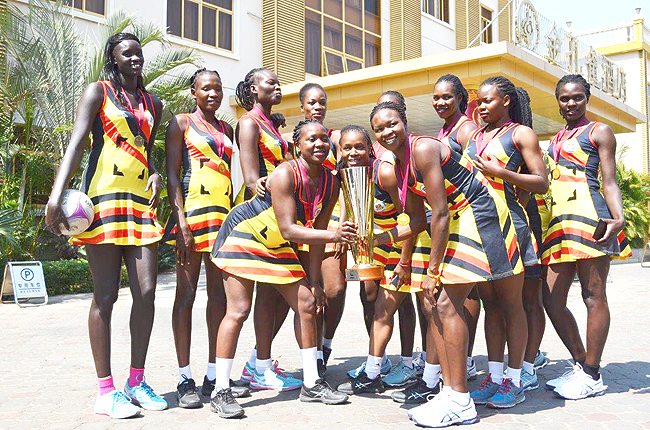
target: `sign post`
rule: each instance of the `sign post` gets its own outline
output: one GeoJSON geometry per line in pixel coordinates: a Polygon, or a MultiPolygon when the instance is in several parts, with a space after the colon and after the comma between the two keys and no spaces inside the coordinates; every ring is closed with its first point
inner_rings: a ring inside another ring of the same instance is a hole
{"type": "Polygon", "coordinates": [[[14,301],[17,305],[23,307],[27,305],[37,306],[47,304],[48,300],[42,265],[40,261],[30,261],[26,262],[10,262],[6,265],[2,282],[1,297],[3,303],[7,303],[5,296],[13,295],[14,301]],[[33,303],[31,299],[43,299],[38,303],[33,303]]]}

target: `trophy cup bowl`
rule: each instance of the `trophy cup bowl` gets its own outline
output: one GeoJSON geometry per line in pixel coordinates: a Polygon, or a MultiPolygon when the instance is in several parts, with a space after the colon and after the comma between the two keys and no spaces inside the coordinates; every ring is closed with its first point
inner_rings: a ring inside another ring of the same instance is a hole
{"type": "Polygon", "coordinates": [[[382,278],[384,270],[383,266],[375,264],[373,256],[374,238],[373,232],[374,222],[374,183],[371,173],[371,168],[367,166],[356,166],[341,169],[341,173],[344,197],[348,220],[356,223],[359,238],[357,243],[351,246],[351,250],[355,263],[353,267],[346,270],[346,281],[355,281],[378,280],[382,278]]]}

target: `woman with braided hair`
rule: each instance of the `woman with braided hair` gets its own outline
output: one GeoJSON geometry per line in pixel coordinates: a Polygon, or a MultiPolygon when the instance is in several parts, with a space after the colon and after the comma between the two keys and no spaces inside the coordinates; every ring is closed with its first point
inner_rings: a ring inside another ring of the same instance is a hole
{"type": "Polygon", "coordinates": [[[532,129],[532,115],[529,96],[524,89],[516,87],[511,81],[501,75],[486,79],[480,86],[478,92],[478,111],[486,126],[477,130],[471,137],[465,151],[502,199],[507,203],[517,234],[517,239],[525,270],[525,281],[514,281],[505,286],[492,283],[479,283],[479,293],[485,307],[485,331],[488,354],[489,375],[478,389],[472,392],[474,402],[496,408],[509,408],[525,400],[524,390],[537,387],[537,378],[533,366],[534,356],[538,349],[537,345],[523,373],[522,368],[528,339],[527,320],[522,300],[523,288],[530,288],[539,295],[541,284],[541,269],[537,244],[524,209],[517,197],[516,189],[538,194],[544,194],[548,188],[548,177],[536,134],[532,129]],[[503,375],[503,361],[506,341],[508,346],[508,364],[505,379],[503,375]]]}
{"type": "Polygon", "coordinates": [[[326,128],[319,121],[309,120],[299,123],[294,130],[294,139],[300,151],[300,158],[281,164],[268,178],[265,193],[236,206],[227,217],[220,230],[212,252],[212,260],[224,273],[224,285],[227,301],[226,314],[219,328],[217,344],[217,377],[211,403],[213,411],[225,418],[240,417],[244,412],[232,395],[229,376],[240,331],[250,311],[254,284],[258,282],[258,288],[275,288],[293,309],[299,322],[295,327],[296,340],[300,346],[303,365],[303,382],[300,395],[301,401],[337,404],[346,402],[347,396],[334,390],[318,374],[316,313],[323,311],[324,293],[320,284],[320,274],[325,242],[353,243],[356,238],[356,229],[351,222],[343,222],[335,232],[326,229],[334,206],[339,198],[339,180],[322,165],[330,151],[326,128]],[[302,265],[294,246],[297,242],[311,245],[308,260],[302,265]]]}

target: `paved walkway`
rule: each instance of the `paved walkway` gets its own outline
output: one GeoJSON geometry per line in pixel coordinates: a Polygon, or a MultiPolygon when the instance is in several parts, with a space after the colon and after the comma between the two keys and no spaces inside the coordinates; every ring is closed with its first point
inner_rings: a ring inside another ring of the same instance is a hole
{"type": "MultiPolygon", "coordinates": [[[[199,410],[185,410],[177,407],[174,394],[178,376],[170,321],[174,290],[174,275],[162,274],[159,279],[156,316],[146,372],[148,382],[169,401],[170,409],[162,412],[144,412],[140,417],[123,421],[113,420],[93,414],[96,385],[86,325],[90,294],[56,297],[45,307],[21,309],[12,304],[0,306],[0,361],[4,370],[0,375],[0,429],[28,429],[32,428],[63,429],[146,429],[179,428],[187,424],[193,430],[206,428],[281,429],[307,428],[414,429],[404,407],[390,400],[390,391],[380,395],[353,396],[348,405],[334,406],[300,403],[296,393],[257,392],[240,403],[246,408],[247,417],[236,421],[223,420],[209,410],[209,405],[199,410]]],[[[529,428],[560,429],[650,429],[650,287],[650,269],[643,269],[638,264],[614,265],[611,271],[612,283],[608,284],[612,321],[609,339],[603,358],[602,373],[609,388],[605,396],[574,402],[560,400],[542,388],[529,394],[526,402],[511,410],[498,412],[482,407],[478,408],[481,421],[472,429],[525,429],[529,428]]],[[[335,386],[344,381],[344,372],[365,359],[367,340],[362,320],[357,286],[350,286],[344,318],[334,341],[328,379],[335,386]]],[[[113,366],[116,385],[123,384],[128,374],[129,356],[128,320],[131,301],[128,290],[123,289],[115,306],[113,321],[113,366]]],[[[201,286],[195,307],[193,354],[191,362],[197,384],[202,381],[207,355],[206,331],[204,325],[205,289],[201,286]]],[[[541,383],[563,372],[568,355],[549,322],[542,346],[552,363],[540,372],[541,383]]],[[[273,354],[289,372],[299,372],[300,358],[289,319],[274,345],[273,354]]],[[[243,328],[232,376],[237,377],[254,342],[252,321],[248,320],[243,328]]],[[[578,288],[572,288],[569,304],[584,333],[586,313],[578,288]]],[[[482,376],[487,366],[485,341],[479,333],[475,353],[482,376]]],[[[388,349],[389,355],[399,355],[399,341],[395,336],[388,349]]],[[[475,380],[469,388],[479,385],[475,380]]]]}

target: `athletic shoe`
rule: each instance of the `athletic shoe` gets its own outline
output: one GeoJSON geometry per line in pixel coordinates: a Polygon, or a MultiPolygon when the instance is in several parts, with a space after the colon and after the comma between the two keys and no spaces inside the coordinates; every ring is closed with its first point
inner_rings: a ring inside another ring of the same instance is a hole
{"type": "Polygon", "coordinates": [[[418,376],[422,376],[424,372],[425,365],[425,361],[422,355],[422,351],[416,351],[413,355],[413,365],[416,370],[416,372],[418,376]]]}
{"type": "Polygon", "coordinates": [[[262,374],[260,374],[255,370],[253,379],[250,383],[250,387],[257,390],[266,389],[270,389],[282,391],[287,391],[299,389],[302,385],[302,380],[293,377],[284,373],[283,369],[278,368],[276,361],[274,366],[268,369],[262,374]]]}
{"type": "Polygon", "coordinates": [[[324,378],[325,375],[327,371],[327,368],[325,364],[323,359],[317,359],[317,367],[319,378],[324,378]]]}
{"type": "Polygon", "coordinates": [[[304,402],[319,402],[332,405],[344,403],[348,400],[348,395],[341,392],[333,390],[329,384],[323,378],[317,380],[315,386],[311,388],[307,388],[303,385],[302,385],[299,399],[304,402]]]}
{"type": "Polygon", "coordinates": [[[111,392],[97,397],[94,408],[94,413],[102,415],[106,415],[111,418],[120,419],[132,417],[138,415],[141,410],[138,406],[134,405],[124,393],[120,391],[115,390],[111,392]]]}
{"type": "MultiPolygon", "coordinates": [[[[357,378],[365,370],[366,362],[365,360],[360,366],[347,372],[347,376],[352,379],[357,378]]],[[[392,367],[392,362],[388,358],[381,364],[380,374],[383,376],[387,375],[391,371],[392,367]]]]}
{"type": "Polygon", "coordinates": [[[161,397],[154,393],[153,389],[143,379],[138,386],[132,387],[129,385],[128,380],[125,384],[124,393],[130,398],[132,402],[146,410],[151,410],[158,411],[166,409],[168,406],[167,402],[161,397]]]}
{"type": "Polygon", "coordinates": [[[375,393],[381,393],[385,391],[385,388],[380,375],[373,379],[370,379],[364,371],[357,377],[338,386],[338,391],[348,394],[375,393]]]}
{"type": "MultiPolygon", "coordinates": [[[[235,385],[233,380],[230,380],[230,386],[232,393],[233,397],[238,398],[247,397],[251,396],[250,392],[250,388],[246,386],[239,386],[235,385]]],[[[203,382],[201,392],[205,397],[211,397],[213,390],[214,392],[216,378],[215,380],[209,380],[206,374],[203,382]]]]}
{"type": "Polygon", "coordinates": [[[472,381],[476,379],[477,379],[477,370],[475,362],[473,358],[474,357],[467,357],[466,373],[466,377],[468,381],[472,381]]]}
{"type": "Polygon", "coordinates": [[[400,360],[400,363],[393,367],[389,373],[389,374],[382,378],[384,384],[390,387],[401,387],[409,384],[417,380],[417,372],[414,365],[411,369],[400,360]]]}
{"type": "Polygon", "coordinates": [[[569,400],[577,400],[589,397],[603,395],[608,387],[603,384],[602,374],[600,375],[598,380],[595,380],[583,370],[581,366],[578,363],[579,369],[574,372],[573,376],[564,383],[553,390],[553,391],[558,397],[569,400]]]}
{"type": "Polygon", "coordinates": [[[217,413],[222,418],[236,418],[244,415],[244,410],[237,402],[233,396],[230,388],[219,390],[211,399],[210,403],[212,412],[217,413]]]}
{"type": "Polygon", "coordinates": [[[323,360],[326,367],[332,351],[332,349],[328,347],[324,346],[322,348],[323,356],[323,360]]]}
{"type": "Polygon", "coordinates": [[[184,380],[177,385],[177,398],[179,407],[189,409],[201,408],[202,404],[197,388],[193,379],[189,379],[182,375],[183,379],[184,380]]]}
{"type": "Polygon", "coordinates": [[[417,425],[423,427],[436,428],[447,427],[453,425],[458,425],[473,424],[479,421],[475,405],[471,398],[464,404],[459,403],[448,395],[440,396],[439,394],[433,401],[421,406],[419,411],[408,415],[417,425]]]}
{"type": "Polygon", "coordinates": [[[249,383],[253,380],[255,368],[249,365],[248,361],[247,361],[244,368],[243,368],[240,380],[244,382],[249,383]]]}
{"type": "Polygon", "coordinates": [[[537,389],[539,386],[537,372],[534,368],[533,370],[533,374],[531,374],[522,369],[521,374],[521,384],[524,391],[527,391],[537,389]]]}
{"type": "Polygon", "coordinates": [[[391,398],[397,403],[414,404],[419,404],[426,403],[429,396],[434,396],[440,392],[442,383],[440,382],[433,388],[429,388],[420,376],[415,383],[400,391],[395,391],[391,394],[391,398]]]}
{"type": "Polygon", "coordinates": [[[499,387],[498,391],[486,402],[486,405],[491,408],[500,409],[511,408],[526,400],[524,390],[521,385],[518,387],[514,385],[511,379],[505,378],[503,382],[499,387]]]}
{"type": "Polygon", "coordinates": [[[535,369],[541,369],[545,367],[549,362],[549,360],[544,353],[538,350],[533,363],[535,369]]]}
{"type": "Polygon", "coordinates": [[[559,387],[571,378],[576,371],[581,368],[579,364],[575,364],[570,366],[569,370],[562,375],[556,378],[550,380],[546,382],[546,389],[553,390],[559,387]]]}
{"type": "Polygon", "coordinates": [[[471,392],[470,395],[475,404],[480,405],[486,404],[489,399],[499,390],[499,384],[492,382],[490,373],[486,378],[481,384],[478,389],[471,392]]]}

